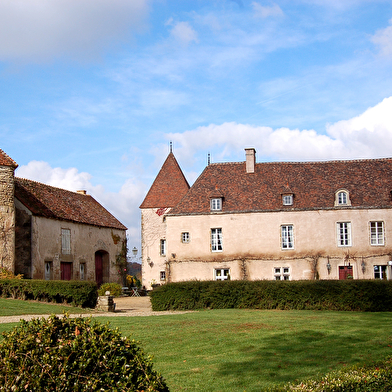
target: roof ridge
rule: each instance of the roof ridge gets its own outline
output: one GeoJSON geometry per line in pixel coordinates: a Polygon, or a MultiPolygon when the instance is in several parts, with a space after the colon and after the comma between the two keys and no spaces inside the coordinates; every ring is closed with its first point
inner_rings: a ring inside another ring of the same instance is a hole
{"type": "Polygon", "coordinates": [[[45,186],[55,189],[65,192],[69,192],[74,194],[78,194],[82,196],[87,196],[92,197],[91,195],[87,194],[82,194],[76,191],[73,191],[56,186],[55,186],[38,181],[29,179],[28,178],[20,177],[16,176],[15,179],[18,180],[22,180],[45,186]]]}
{"type": "MultiPolygon", "coordinates": [[[[369,161],[373,162],[376,161],[388,161],[392,160],[392,157],[383,157],[381,158],[367,158],[345,159],[322,160],[304,161],[273,161],[257,162],[256,165],[260,165],[287,164],[310,164],[343,163],[351,163],[369,161]]],[[[232,165],[243,164],[247,161],[242,161],[238,162],[217,162],[211,163],[207,166],[222,165],[232,165]]]]}

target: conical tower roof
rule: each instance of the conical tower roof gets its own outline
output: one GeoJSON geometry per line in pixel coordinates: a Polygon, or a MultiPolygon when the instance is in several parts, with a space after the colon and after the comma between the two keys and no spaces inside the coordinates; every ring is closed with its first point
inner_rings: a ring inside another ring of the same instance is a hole
{"type": "Polygon", "coordinates": [[[0,150],[0,166],[9,166],[15,168],[18,166],[16,162],[9,157],[1,148],[0,150]]]}
{"type": "Polygon", "coordinates": [[[140,207],[141,208],[174,208],[188,191],[190,187],[173,153],[170,152],[162,167],[140,207]]]}

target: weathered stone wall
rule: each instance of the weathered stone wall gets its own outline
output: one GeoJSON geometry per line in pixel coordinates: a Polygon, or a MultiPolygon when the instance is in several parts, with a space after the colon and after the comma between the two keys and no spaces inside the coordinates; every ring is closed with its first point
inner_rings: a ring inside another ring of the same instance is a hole
{"type": "Polygon", "coordinates": [[[161,255],[160,250],[160,240],[166,240],[166,223],[162,212],[168,212],[169,209],[165,210],[154,208],[149,209],[142,209],[141,215],[142,217],[141,223],[142,231],[142,285],[151,290],[151,284],[160,284],[165,283],[165,280],[161,280],[161,271],[166,271],[167,255],[161,255]]]}
{"type": "Polygon", "coordinates": [[[112,282],[121,283],[118,267],[116,265],[116,257],[121,251],[122,247],[122,243],[126,238],[126,234],[125,230],[120,230],[70,222],[33,216],[31,237],[32,244],[31,263],[31,277],[34,279],[45,279],[45,263],[51,263],[51,279],[61,280],[61,262],[72,263],[72,279],[80,280],[80,266],[82,263],[85,267],[84,274],[84,280],[95,281],[95,256],[96,252],[100,252],[104,254],[104,264],[106,269],[104,273],[104,282],[112,282]],[[61,235],[62,229],[70,229],[70,254],[62,254],[62,240],[61,235]]]}
{"type": "Polygon", "coordinates": [[[374,279],[374,266],[383,266],[386,271],[385,278],[392,279],[392,268],[389,262],[392,258],[392,209],[335,209],[319,211],[299,211],[229,214],[221,214],[178,216],[166,216],[167,257],[166,268],[166,277],[168,281],[201,280],[210,280],[214,278],[214,269],[230,269],[230,279],[246,279],[250,280],[275,279],[277,268],[288,268],[290,279],[294,280],[309,279],[339,279],[340,267],[351,266],[353,279],[374,279]],[[351,222],[351,246],[339,246],[337,239],[337,222],[351,222]],[[370,245],[370,225],[372,221],[384,222],[384,245],[370,245]],[[293,225],[294,241],[294,249],[281,249],[281,225],[293,225]],[[222,228],[223,251],[211,252],[211,228],[222,228]],[[188,243],[181,243],[181,232],[189,232],[190,239],[188,243]]]}
{"type": "Polygon", "coordinates": [[[7,166],[0,166],[0,266],[8,269],[14,272],[14,267],[15,237],[15,219],[14,196],[14,168],[7,166]]]}

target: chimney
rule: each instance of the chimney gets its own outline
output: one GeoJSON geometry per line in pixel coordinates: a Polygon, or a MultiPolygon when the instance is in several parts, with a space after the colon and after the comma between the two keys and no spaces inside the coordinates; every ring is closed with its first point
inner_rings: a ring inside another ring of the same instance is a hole
{"type": "Polygon", "coordinates": [[[79,194],[86,195],[87,194],[86,190],[77,190],[78,195],[79,194]]]}
{"type": "Polygon", "coordinates": [[[253,173],[255,172],[256,154],[256,150],[253,148],[247,148],[245,149],[246,155],[246,173],[253,173]]]}

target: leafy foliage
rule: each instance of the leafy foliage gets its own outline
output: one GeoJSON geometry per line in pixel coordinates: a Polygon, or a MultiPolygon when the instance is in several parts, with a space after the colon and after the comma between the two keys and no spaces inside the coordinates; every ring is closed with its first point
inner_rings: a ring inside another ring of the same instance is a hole
{"type": "Polygon", "coordinates": [[[62,318],[53,315],[46,319],[36,319],[29,322],[23,321],[11,331],[3,334],[4,338],[0,345],[0,390],[9,391],[101,391],[144,391],[148,392],[169,391],[162,377],[152,369],[151,358],[146,356],[134,341],[122,336],[117,330],[112,330],[107,326],[84,318],[70,319],[67,314],[62,318]]]}
{"type": "Polygon", "coordinates": [[[95,282],[79,281],[57,281],[35,280],[11,279],[2,279],[0,282],[0,296],[5,298],[10,297],[16,299],[21,299],[25,300],[29,299],[59,303],[69,303],[75,306],[95,308],[97,300],[97,287],[95,282]]]}
{"type": "Polygon", "coordinates": [[[376,364],[363,366],[355,366],[345,369],[329,373],[320,379],[308,380],[297,385],[289,384],[279,387],[271,388],[270,391],[279,392],[296,391],[311,392],[309,391],[320,392],[345,392],[349,391],[362,392],[368,391],[387,392],[392,391],[392,358],[389,358],[384,361],[376,364]]]}
{"type": "Polygon", "coordinates": [[[115,297],[119,297],[121,295],[122,291],[122,287],[120,284],[116,283],[106,283],[102,284],[98,291],[98,295],[100,296],[104,296],[107,291],[109,291],[111,296],[115,297]]]}
{"type": "Polygon", "coordinates": [[[222,309],[227,308],[315,310],[362,311],[392,311],[392,281],[366,280],[348,280],[344,281],[328,280],[320,280],[316,281],[198,281],[170,283],[157,288],[150,293],[153,310],[188,310],[208,308],[222,309]]]}
{"type": "Polygon", "coordinates": [[[0,279],[22,279],[23,277],[23,275],[19,274],[15,276],[13,272],[8,269],[4,267],[0,267],[0,279]]]}
{"type": "Polygon", "coordinates": [[[127,285],[130,287],[134,287],[141,288],[142,285],[140,281],[136,275],[127,275],[126,278],[127,285]]]}

